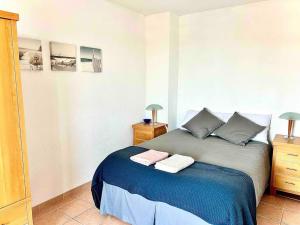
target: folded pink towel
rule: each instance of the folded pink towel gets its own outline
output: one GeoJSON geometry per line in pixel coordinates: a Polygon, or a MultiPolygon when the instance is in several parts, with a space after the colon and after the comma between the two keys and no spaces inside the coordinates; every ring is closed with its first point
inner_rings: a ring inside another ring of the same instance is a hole
{"type": "Polygon", "coordinates": [[[148,166],[164,159],[168,157],[169,153],[165,152],[157,151],[152,149],[147,151],[130,157],[131,160],[138,163],[142,164],[146,166],[148,166]]]}

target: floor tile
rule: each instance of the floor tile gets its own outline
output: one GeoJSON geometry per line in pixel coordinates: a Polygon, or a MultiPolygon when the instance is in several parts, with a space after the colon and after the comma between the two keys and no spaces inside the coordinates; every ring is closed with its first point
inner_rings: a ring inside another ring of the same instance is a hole
{"type": "Polygon", "coordinates": [[[284,205],[284,209],[295,211],[296,211],[300,212],[300,201],[296,200],[289,199],[285,199],[284,205]]]}
{"type": "Polygon", "coordinates": [[[100,214],[99,210],[95,208],[92,208],[84,212],[78,216],[74,218],[77,221],[85,225],[99,225],[103,223],[104,217],[100,215],[100,214]]]}
{"type": "Polygon", "coordinates": [[[47,214],[43,214],[43,215],[39,217],[34,220],[34,225],[62,225],[64,224],[71,219],[71,218],[61,212],[57,210],[55,210],[47,214]]]}
{"type": "Polygon", "coordinates": [[[64,195],[64,199],[74,199],[74,198],[82,200],[87,201],[94,205],[93,196],[92,198],[91,188],[90,184],[83,186],[76,190],[64,195]]]}
{"type": "Polygon", "coordinates": [[[91,184],[89,184],[84,186],[83,186],[79,193],[75,197],[82,200],[87,201],[93,204],[94,206],[94,203],[91,190],[91,184]]]}
{"type": "Polygon", "coordinates": [[[65,203],[65,204],[58,208],[58,210],[69,216],[73,218],[79,215],[85,211],[93,207],[90,203],[80,200],[76,199],[70,202],[65,203]]]}
{"type": "Polygon", "coordinates": [[[127,223],[123,222],[119,220],[114,217],[110,216],[106,216],[104,220],[102,225],[130,225],[127,223]]]}
{"type": "MultiPolygon", "coordinates": [[[[82,225],[80,223],[72,219],[63,224],[64,225],[82,225]]],[[[84,225],[86,225],[85,223],[84,225]]]]}
{"type": "Polygon", "coordinates": [[[283,214],[282,223],[282,225],[300,225],[300,211],[296,212],[297,211],[291,211],[285,210],[283,214]]]}
{"type": "Polygon", "coordinates": [[[32,217],[33,219],[37,219],[39,215],[39,208],[37,207],[33,207],[32,210],[32,217]]]}
{"type": "Polygon", "coordinates": [[[273,220],[269,219],[259,216],[257,218],[257,225],[280,225],[280,222],[274,222],[273,220]]]}
{"type": "Polygon", "coordinates": [[[274,207],[283,208],[285,202],[285,198],[278,196],[268,195],[264,195],[261,201],[262,202],[270,204],[274,206],[274,207]]]}
{"type": "Polygon", "coordinates": [[[87,191],[84,191],[80,193],[76,196],[74,196],[78,199],[90,202],[91,204],[95,204],[94,203],[91,191],[89,190],[85,190],[87,191]]]}
{"type": "Polygon", "coordinates": [[[275,222],[281,222],[281,221],[283,210],[279,208],[275,207],[270,204],[264,203],[262,201],[257,209],[257,215],[263,217],[267,219],[270,219],[275,222]]]}
{"type": "Polygon", "coordinates": [[[42,216],[51,212],[55,211],[62,206],[72,201],[74,199],[68,199],[60,201],[59,201],[55,203],[48,204],[48,205],[41,208],[40,209],[37,215],[35,216],[38,218],[42,216]]]}

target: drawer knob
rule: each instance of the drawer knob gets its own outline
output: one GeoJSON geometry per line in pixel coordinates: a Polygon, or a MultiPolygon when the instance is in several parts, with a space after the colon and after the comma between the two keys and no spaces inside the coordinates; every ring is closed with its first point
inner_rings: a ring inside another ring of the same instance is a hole
{"type": "Polygon", "coordinates": [[[285,181],[287,182],[284,183],[295,186],[295,183],[285,181]]]}
{"type": "Polygon", "coordinates": [[[289,156],[298,157],[298,154],[293,154],[290,153],[288,154],[289,156]]]}
{"type": "Polygon", "coordinates": [[[297,171],[297,169],[291,168],[285,168],[288,170],[293,171],[297,171]]]}

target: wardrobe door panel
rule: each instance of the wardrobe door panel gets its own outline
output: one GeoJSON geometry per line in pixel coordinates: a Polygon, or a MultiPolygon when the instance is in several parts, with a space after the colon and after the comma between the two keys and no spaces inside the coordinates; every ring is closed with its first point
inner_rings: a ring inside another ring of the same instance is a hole
{"type": "Polygon", "coordinates": [[[14,48],[13,39],[13,31],[12,26],[15,22],[8,20],[0,19],[0,208],[12,204],[25,198],[25,181],[24,174],[21,135],[20,120],[18,106],[18,98],[15,64],[15,57],[16,52],[14,48]]]}
{"type": "Polygon", "coordinates": [[[28,225],[27,212],[27,208],[26,203],[25,201],[21,201],[9,206],[2,209],[0,209],[0,224],[9,225],[28,225]]]}

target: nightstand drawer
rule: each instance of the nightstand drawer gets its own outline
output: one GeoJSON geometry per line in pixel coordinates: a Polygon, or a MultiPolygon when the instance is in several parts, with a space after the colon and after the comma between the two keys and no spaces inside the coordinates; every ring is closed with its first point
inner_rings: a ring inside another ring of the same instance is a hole
{"type": "Polygon", "coordinates": [[[275,175],[275,187],[279,188],[283,190],[296,192],[300,192],[300,180],[291,177],[285,176],[275,175]]]}
{"type": "Polygon", "coordinates": [[[295,176],[300,178],[300,164],[292,162],[283,161],[281,160],[277,160],[275,170],[275,174],[278,174],[290,176],[295,176]]]}
{"type": "Polygon", "coordinates": [[[281,159],[279,160],[287,161],[291,162],[300,163],[300,155],[299,151],[296,151],[292,149],[286,148],[288,149],[284,149],[278,148],[277,151],[278,151],[277,154],[277,158],[281,159]]]}
{"type": "Polygon", "coordinates": [[[139,139],[135,138],[134,141],[134,145],[137,145],[142,143],[148,140],[139,139]]]}
{"type": "Polygon", "coordinates": [[[135,138],[140,139],[146,140],[150,140],[154,137],[153,136],[152,132],[148,132],[142,131],[138,130],[140,131],[135,131],[135,138]]]}
{"type": "Polygon", "coordinates": [[[165,127],[160,127],[160,128],[155,130],[155,132],[154,136],[156,137],[166,133],[167,132],[167,128],[165,127]]]}

